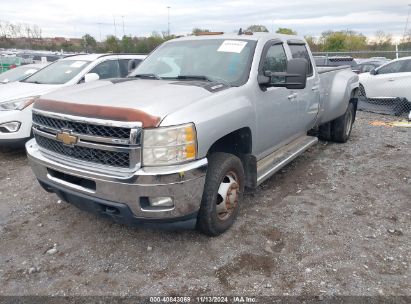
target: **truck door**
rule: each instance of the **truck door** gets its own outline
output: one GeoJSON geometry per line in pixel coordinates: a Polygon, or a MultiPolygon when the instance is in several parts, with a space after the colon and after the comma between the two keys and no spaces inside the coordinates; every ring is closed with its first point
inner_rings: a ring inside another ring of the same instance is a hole
{"type": "MultiPolygon", "coordinates": [[[[257,143],[258,156],[263,157],[269,154],[279,147],[291,141],[298,135],[299,129],[299,113],[298,104],[294,99],[293,92],[287,88],[281,87],[260,87],[257,93],[256,100],[257,126],[258,130],[257,143]]],[[[259,65],[259,74],[263,74],[264,71],[277,72],[285,72],[287,68],[287,57],[283,43],[279,40],[274,40],[267,43],[264,47],[259,65]]],[[[283,77],[271,78],[271,82],[285,82],[283,77]]]]}
{"type": "Polygon", "coordinates": [[[320,96],[319,85],[319,76],[316,71],[313,67],[312,61],[304,41],[296,40],[289,40],[288,43],[292,58],[305,58],[308,62],[307,83],[305,89],[296,91],[296,101],[298,104],[300,115],[300,127],[302,131],[308,131],[314,126],[315,122],[319,109],[320,96]]]}

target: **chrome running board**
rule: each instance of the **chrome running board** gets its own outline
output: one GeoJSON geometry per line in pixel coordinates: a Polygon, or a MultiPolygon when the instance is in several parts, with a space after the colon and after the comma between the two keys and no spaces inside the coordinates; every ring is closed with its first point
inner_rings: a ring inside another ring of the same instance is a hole
{"type": "Polygon", "coordinates": [[[304,136],[297,139],[269,155],[257,162],[257,185],[259,185],[270,177],[305,151],[309,148],[314,145],[318,142],[318,138],[311,136],[304,136]]]}

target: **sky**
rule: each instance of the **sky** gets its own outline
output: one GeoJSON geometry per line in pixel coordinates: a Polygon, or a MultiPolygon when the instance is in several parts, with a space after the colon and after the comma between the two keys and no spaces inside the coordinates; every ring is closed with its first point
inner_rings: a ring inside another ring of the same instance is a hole
{"type": "MultiPolygon", "coordinates": [[[[293,28],[301,35],[320,36],[323,31],[330,30],[353,30],[358,31],[369,37],[373,37],[377,31],[383,31],[391,34],[398,39],[403,36],[411,0],[289,0],[285,1],[237,0],[120,0],[113,1],[75,0],[57,1],[53,0],[0,0],[0,21],[35,24],[41,28],[43,37],[61,36],[66,37],[81,37],[87,32],[99,40],[115,33],[120,38],[123,34],[123,20],[124,22],[124,34],[135,36],[148,36],[154,31],[161,33],[168,31],[168,11],[170,18],[170,33],[179,35],[189,33],[196,27],[204,28],[214,31],[234,32],[253,24],[263,24],[271,31],[281,27],[293,28]]],[[[411,16],[407,27],[411,31],[411,16]]]]}

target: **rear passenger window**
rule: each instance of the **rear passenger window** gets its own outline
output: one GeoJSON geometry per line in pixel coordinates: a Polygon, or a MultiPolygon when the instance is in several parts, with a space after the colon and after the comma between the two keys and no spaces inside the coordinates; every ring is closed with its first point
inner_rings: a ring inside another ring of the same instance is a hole
{"type": "Polygon", "coordinates": [[[120,77],[120,73],[118,61],[116,60],[109,60],[99,64],[90,71],[89,73],[95,73],[99,75],[100,79],[116,78],[120,77]]]}
{"type": "Polygon", "coordinates": [[[302,58],[307,60],[308,64],[308,71],[307,76],[312,76],[313,74],[313,68],[311,60],[307,49],[305,45],[289,45],[292,55],[293,58],[302,58]]]}

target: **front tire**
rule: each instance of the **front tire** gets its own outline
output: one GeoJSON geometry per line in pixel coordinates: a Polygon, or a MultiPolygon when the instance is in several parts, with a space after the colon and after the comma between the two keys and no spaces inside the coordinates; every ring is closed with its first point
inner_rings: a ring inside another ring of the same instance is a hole
{"type": "Polygon", "coordinates": [[[231,154],[218,152],[213,154],[208,157],[209,164],[206,176],[206,180],[200,209],[197,220],[197,229],[203,233],[210,236],[217,236],[229,229],[234,222],[238,214],[244,191],[245,177],[243,166],[241,160],[237,157],[231,154]]]}

